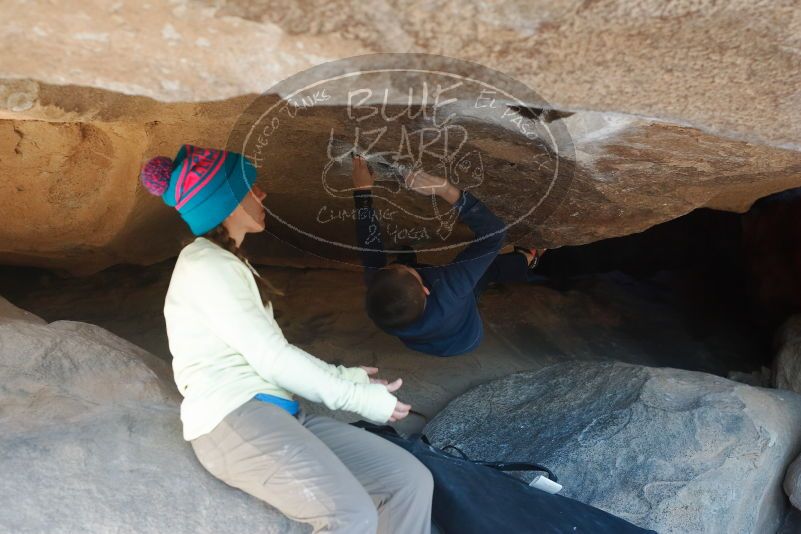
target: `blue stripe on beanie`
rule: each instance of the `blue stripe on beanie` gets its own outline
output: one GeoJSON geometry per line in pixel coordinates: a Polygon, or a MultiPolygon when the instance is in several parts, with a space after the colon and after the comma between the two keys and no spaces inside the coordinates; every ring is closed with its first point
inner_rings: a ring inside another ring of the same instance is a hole
{"type": "Polygon", "coordinates": [[[168,188],[161,197],[168,206],[176,207],[194,235],[203,235],[224,221],[236,208],[244,197],[251,189],[257,178],[257,170],[245,156],[234,152],[203,148],[185,144],[181,148],[175,158],[168,188]]]}

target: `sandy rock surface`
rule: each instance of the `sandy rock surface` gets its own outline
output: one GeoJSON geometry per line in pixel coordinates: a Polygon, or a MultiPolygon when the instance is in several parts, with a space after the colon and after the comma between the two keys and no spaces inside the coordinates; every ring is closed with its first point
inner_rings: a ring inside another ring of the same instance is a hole
{"type": "MultiPolygon", "coordinates": [[[[568,130],[574,147],[562,155],[574,176],[543,219],[529,218],[517,226],[515,237],[548,246],[583,243],[636,232],[703,206],[743,212],[757,198],[798,185],[801,168],[799,12],[794,2],[740,1],[721,5],[710,0],[665,6],[660,2],[453,2],[325,2],[162,0],[143,3],[79,0],[66,4],[4,1],[0,7],[7,15],[0,24],[0,172],[6,176],[0,189],[0,262],[58,268],[85,274],[119,263],[151,264],[176,254],[187,231],[174,212],[146,194],[137,183],[138,168],[151,156],[175,154],[182,143],[223,148],[242,114],[256,97],[284,79],[326,62],[368,53],[430,53],[475,62],[497,70],[535,90],[557,113],[547,120],[568,130]]],[[[351,221],[318,224],[319,211],[352,209],[347,199],[330,200],[320,185],[320,173],[326,161],[319,144],[343,102],[331,102],[332,117],[286,126],[269,165],[261,170],[260,182],[273,196],[269,204],[279,218],[320,238],[352,244],[351,221]]],[[[520,157],[519,140],[512,132],[480,128],[468,148],[480,151],[487,164],[484,186],[473,191],[509,221],[540,197],[537,187],[519,187],[541,179],[520,157]]],[[[356,258],[346,246],[332,250],[273,220],[278,239],[259,243],[259,257],[284,265],[350,266],[356,258]]]]}

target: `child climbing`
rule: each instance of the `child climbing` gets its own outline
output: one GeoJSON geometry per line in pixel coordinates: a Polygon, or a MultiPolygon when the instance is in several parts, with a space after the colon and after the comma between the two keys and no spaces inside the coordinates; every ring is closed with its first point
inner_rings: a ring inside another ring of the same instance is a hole
{"type": "Polygon", "coordinates": [[[409,173],[405,179],[406,187],[422,195],[436,195],[453,206],[460,218],[474,233],[474,241],[449,264],[442,266],[423,265],[405,255],[400,260],[388,265],[372,203],[372,190],[375,180],[366,160],[354,155],[353,179],[358,244],[361,249],[367,287],[366,304],[367,313],[377,326],[386,332],[397,337],[410,349],[437,356],[451,356],[467,353],[479,345],[483,336],[483,329],[477,306],[479,296],[489,284],[496,282],[506,283],[531,281],[532,271],[544,250],[517,248],[506,254],[499,254],[505,237],[505,224],[480,201],[469,192],[460,190],[446,179],[420,171],[409,173]]]}
{"type": "Polygon", "coordinates": [[[277,292],[252,266],[240,248],[245,235],[265,230],[264,192],[255,184],[256,170],[246,158],[236,153],[184,145],[173,160],[162,156],[151,159],[142,170],[141,181],[149,191],[177,210],[196,237],[178,255],[166,296],[164,311],[175,380],[183,399],[181,406],[184,439],[190,442],[199,461],[213,476],[266,502],[293,519],[311,524],[316,533],[429,533],[433,486],[430,472],[408,452],[368,432],[324,416],[307,414],[300,408],[294,394],[335,409],[349,410],[378,423],[406,418],[411,407],[392,395],[402,386],[400,378],[391,383],[376,378],[377,368],[333,366],[288,343],[274,318],[270,296],[277,292]]]}

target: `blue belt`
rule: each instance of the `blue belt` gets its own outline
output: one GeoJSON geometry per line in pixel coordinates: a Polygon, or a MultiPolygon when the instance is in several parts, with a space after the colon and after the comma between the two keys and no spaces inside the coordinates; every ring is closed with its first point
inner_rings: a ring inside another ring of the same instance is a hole
{"type": "Polygon", "coordinates": [[[260,401],[274,404],[290,413],[290,415],[295,416],[298,412],[300,407],[298,401],[294,400],[290,400],[280,397],[263,393],[257,393],[254,398],[260,401]]]}

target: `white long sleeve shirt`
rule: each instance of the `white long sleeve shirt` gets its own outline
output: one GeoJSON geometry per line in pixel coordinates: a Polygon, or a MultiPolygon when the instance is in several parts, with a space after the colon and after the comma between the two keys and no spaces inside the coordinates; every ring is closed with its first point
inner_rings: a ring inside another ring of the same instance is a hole
{"type": "Polygon", "coordinates": [[[323,402],[328,408],[352,411],[372,421],[387,422],[398,400],[382,384],[370,384],[365,370],[328,364],[288,343],[274,319],[272,305],[262,306],[257,285],[250,267],[233,254],[205,238],[199,237],[181,251],[175,264],[165,301],[164,312],[175,380],[183,399],[181,406],[184,439],[189,441],[209,432],[229,413],[249,400],[257,393],[265,393],[292,400],[294,393],[314,402],[323,402]]]}

